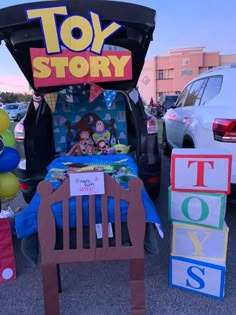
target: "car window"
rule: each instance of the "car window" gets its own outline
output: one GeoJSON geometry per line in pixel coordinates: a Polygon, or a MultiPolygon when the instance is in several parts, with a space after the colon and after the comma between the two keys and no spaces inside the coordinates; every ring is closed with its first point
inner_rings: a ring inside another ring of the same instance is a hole
{"type": "Polygon", "coordinates": [[[207,82],[203,95],[201,100],[201,104],[199,105],[203,105],[205,104],[215,97],[217,95],[218,95],[221,89],[223,78],[222,76],[216,76],[214,77],[210,77],[207,82]]]}
{"type": "Polygon", "coordinates": [[[17,109],[18,106],[13,104],[8,104],[10,105],[5,105],[4,109],[7,110],[13,110],[17,109]]]}
{"type": "Polygon", "coordinates": [[[196,80],[192,85],[190,89],[186,99],[185,98],[184,106],[198,106],[200,102],[204,89],[207,80],[205,79],[199,79],[201,80],[196,80]]]}
{"type": "Polygon", "coordinates": [[[184,103],[188,93],[192,85],[193,84],[189,84],[183,91],[180,95],[178,99],[177,98],[176,107],[180,107],[183,106],[184,103]]]}

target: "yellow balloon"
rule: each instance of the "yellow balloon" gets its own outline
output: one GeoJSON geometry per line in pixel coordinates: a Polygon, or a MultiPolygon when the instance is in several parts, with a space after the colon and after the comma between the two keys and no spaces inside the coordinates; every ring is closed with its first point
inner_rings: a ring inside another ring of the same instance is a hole
{"type": "Polygon", "coordinates": [[[0,133],[1,133],[8,129],[10,122],[9,116],[8,116],[7,112],[2,109],[0,109],[0,133]]]}
{"type": "Polygon", "coordinates": [[[17,193],[19,190],[19,182],[16,176],[12,173],[11,173],[7,172],[9,173],[4,173],[0,174],[0,199],[7,199],[14,198],[17,193]]]}

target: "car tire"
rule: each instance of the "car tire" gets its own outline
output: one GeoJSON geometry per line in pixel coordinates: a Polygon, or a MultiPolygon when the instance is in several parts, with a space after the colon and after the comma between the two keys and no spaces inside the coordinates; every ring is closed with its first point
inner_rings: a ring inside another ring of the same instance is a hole
{"type": "Polygon", "coordinates": [[[21,115],[19,114],[18,113],[16,121],[17,119],[18,123],[21,119],[21,115]]]}
{"type": "Polygon", "coordinates": [[[154,189],[149,189],[147,192],[149,196],[152,201],[156,201],[158,198],[160,194],[160,185],[159,183],[158,187],[157,187],[154,189]]]}
{"type": "Polygon", "coordinates": [[[166,132],[165,126],[163,126],[162,142],[162,146],[164,155],[169,156],[171,155],[171,151],[172,151],[167,141],[166,132]]]}
{"type": "Polygon", "coordinates": [[[194,150],[195,147],[193,142],[192,139],[188,138],[184,140],[183,145],[182,147],[185,148],[193,148],[194,150]]]}

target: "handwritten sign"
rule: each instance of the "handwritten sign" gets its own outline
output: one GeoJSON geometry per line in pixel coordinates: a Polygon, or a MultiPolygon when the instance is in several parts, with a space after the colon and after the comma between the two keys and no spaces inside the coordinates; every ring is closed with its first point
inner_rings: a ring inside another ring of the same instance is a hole
{"type": "Polygon", "coordinates": [[[70,196],[89,195],[94,195],[99,194],[97,195],[103,194],[105,193],[104,174],[103,172],[90,172],[86,173],[82,173],[76,174],[77,173],[70,174],[70,196]]]}

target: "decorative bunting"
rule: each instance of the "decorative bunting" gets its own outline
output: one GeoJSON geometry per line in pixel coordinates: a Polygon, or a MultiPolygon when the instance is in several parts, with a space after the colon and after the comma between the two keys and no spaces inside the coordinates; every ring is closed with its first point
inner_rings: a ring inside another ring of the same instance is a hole
{"type": "Polygon", "coordinates": [[[106,103],[107,107],[109,108],[112,104],[116,97],[117,93],[117,91],[111,90],[105,90],[104,92],[104,96],[106,103]]]}
{"type": "Polygon", "coordinates": [[[89,103],[93,102],[104,90],[99,86],[95,84],[91,84],[90,88],[90,92],[89,103]]]}
{"type": "Polygon", "coordinates": [[[52,93],[46,94],[44,98],[53,113],[55,110],[56,104],[58,96],[58,93],[56,92],[54,93],[52,93]]]}

